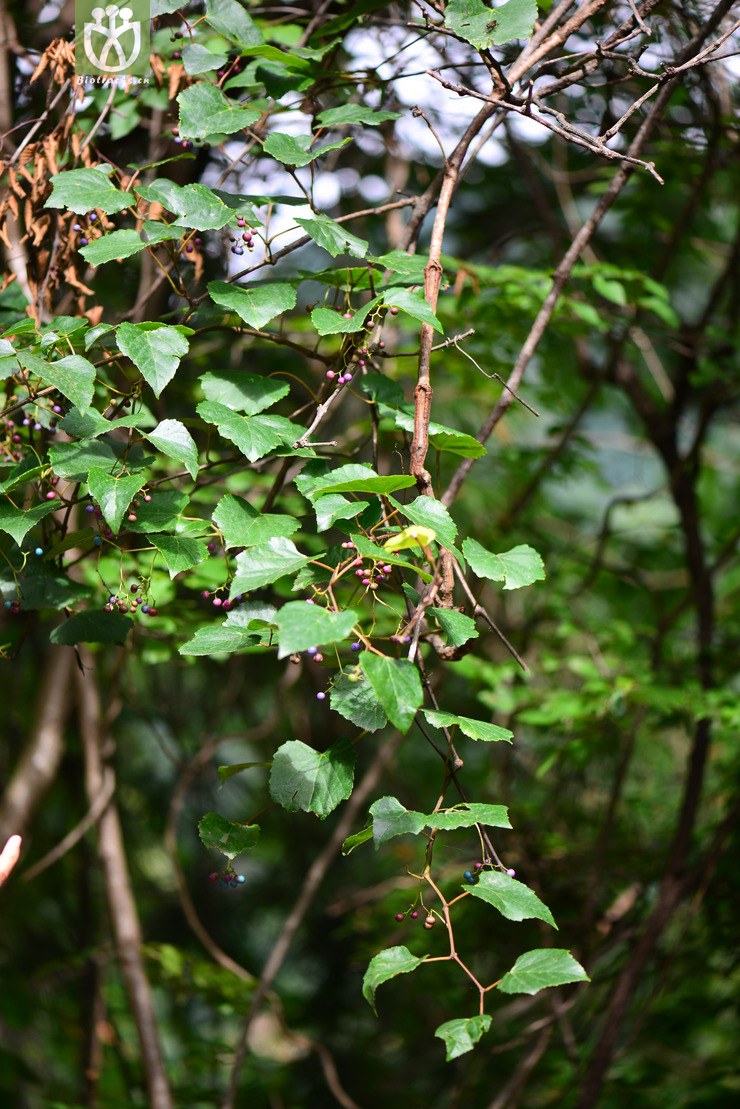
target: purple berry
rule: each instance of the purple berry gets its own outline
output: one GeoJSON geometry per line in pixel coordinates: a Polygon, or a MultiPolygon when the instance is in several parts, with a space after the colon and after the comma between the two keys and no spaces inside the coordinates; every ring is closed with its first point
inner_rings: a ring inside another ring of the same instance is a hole
{"type": "Polygon", "coordinates": [[[306,653],[310,655],[316,655],[318,650],[318,648],[314,646],[307,648],[307,652],[306,653]]]}
{"type": "Polygon", "coordinates": [[[147,614],[149,614],[150,610],[150,606],[144,603],[141,607],[141,611],[147,614]]]}
{"type": "Polygon", "coordinates": [[[336,372],[330,369],[331,370],[327,370],[325,375],[328,380],[333,380],[336,376],[336,372]]]}
{"type": "Polygon", "coordinates": [[[511,878],[515,878],[516,872],[513,868],[510,868],[506,870],[506,874],[511,878]]]}
{"type": "Polygon", "coordinates": [[[223,599],[219,597],[214,597],[212,603],[213,607],[218,607],[222,606],[223,602],[223,599]]]}
{"type": "Polygon", "coordinates": [[[79,244],[82,248],[83,247],[87,246],[89,242],[88,238],[84,236],[81,236],[79,240],[79,244]]]}
{"type": "Polygon", "coordinates": [[[323,691],[319,691],[316,695],[316,699],[320,701],[326,700],[325,699],[327,694],[323,691]]]}
{"type": "Polygon", "coordinates": [[[397,913],[395,916],[395,920],[400,923],[404,921],[405,917],[406,916],[402,913],[397,913]]]}
{"type": "Polygon", "coordinates": [[[414,920],[418,919],[419,914],[418,911],[414,910],[410,913],[410,918],[414,920]]]}
{"type": "Polygon", "coordinates": [[[56,414],[61,414],[62,410],[61,406],[57,405],[54,405],[52,411],[56,414]]]}
{"type": "Polygon", "coordinates": [[[355,652],[359,652],[360,651],[362,646],[360,642],[353,642],[351,645],[351,651],[355,652]]]}
{"type": "Polygon", "coordinates": [[[56,499],[57,495],[53,490],[49,490],[45,495],[45,499],[49,501],[56,499]]]}

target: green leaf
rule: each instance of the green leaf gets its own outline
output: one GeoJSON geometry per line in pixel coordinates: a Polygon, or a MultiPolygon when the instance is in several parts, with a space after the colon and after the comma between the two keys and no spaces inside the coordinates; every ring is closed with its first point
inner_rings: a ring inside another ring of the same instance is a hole
{"type": "Polygon", "coordinates": [[[433,616],[446,636],[446,645],[455,647],[464,645],[471,639],[479,638],[479,634],[475,622],[471,617],[452,609],[430,607],[427,611],[428,615],[433,616]]]}
{"type": "Polygon", "coordinates": [[[472,739],[487,742],[505,741],[510,743],[513,738],[513,733],[507,729],[499,726],[475,719],[444,712],[428,710],[423,710],[427,721],[435,727],[448,728],[457,725],[462,733],[472,739]]]}
{"type": "Polygon", "coordinates": [[[608,278],[600,274],[593,274],[592,279],[593,288],[596,293],[605,299],[621,307],[627,306],[627,295],[624,285],[619,281],[608,278]]]}
{"type": "Polygon", "coordinates": [[[293,135],[277,132],[271,132],[264,141],[263,150],[277,161],[285,165],[298,166],[304,166],[321,156],[333,150],[339,149],[353,140],[346,138],[329,143],[311,150],[315,137],[311,134],[303,134],[293,135]]]}
{"type": "Polygon", "coordinates": [[[211,401],[205,401],[198,404],[196,411],[204,420],[217,426],[221,436],[231,442],[252,462],[257,461],[277,447],[290,443],[295,437],[294,432],[286,436],[286,428],[292,432],[298,429],[288,421],[276,416],[262,415],[251,417],[243,417],[220,403],[211,401]]]}
{"type": "Polygon", "coordinates": [[[466,539],[463,544],[463,552],[473,571],[480,577],[495,581],[504,581],[504,589],[514,589],[529,585],[538,580],[543,580],[545,576],[544,566],[540,555],[528,545],[521,545],[501,554],[495,554],[488,551],[474,539],[466,539]]]}
{"type": "Polygon", "coordinates": [[[389,307],[395,306],[419,322],[427,324],[439,333],[443,333],[443,328],[439,320],[431,309],[420,291],[415,291],[404,288],[390,288],[383,290],[382,298],[385,305],[389,307]]]}
{"type": "Polygon", "coordinates": [[[498,986],[501,992],[511,994],[523,993],[533,995],[545,988],[554,987],[576,982],[591,981],[584,969],[571,955],[566,949],[533,949],[519,957],[510,971],[503,977],[498,986]]]}
{"type": "Polygon", "coordinates": [[[88,471],[92,468],[113,467],[125,454],[127,468],[132,471],[139,470],[150,462],[152,456],[144,456],[142,451],[138,448],[127,449],[127,444],[108,440],[84,440],[78,443],[55,443],[48,451],[50,463],[56,475],[76,481],[86,480],[88,471]]]}
{"type": "Polygon", "coordinates": [[[236,43],[241,47],[245,47],[257,45],[263,42],[263,36],[260,30],[246,11],[243,4],[233,0],[207,0],[205,18],[207,23],[226,38],[236,43]]]}
{"type": "Polygon", "coordinates": [[[220,371],[202,375],[199,380],[206,399],[218,402],[235,411],[250,415],[254,415],[272,406],[289,393],[289,385],[285,382],[277,379],[239,371],[220,371]]]}
{"type": "Polygon", "coordinates": [[[88,611],[71,617],[51,631],[50,641],[56,645],[72,645],[83,642],[122,645],[133,625],[133,620],[118,613],[107,613],[100,611],[88,611]]]}
{"type": "Polygon", "coordinates": [[[397,946],[380,951],[371,961],[363,978],[363,995],[377,1015],[375,996],[378,986],[400,975],[414,971],[425,959],[427,955],[419,957],[413,956],[405,946],[397,946]]]}
{"type": "Polygon", "coordinates": [[[347,253],[360,258],[364,258],[368,249],[368,242],[351,234],[344,229],[343,225],[322,214],[318,214],[312,218],[296,218],[295,222],[302,227],[317,244],[329,252],[332,257],[337,257],[342,254],[347,253]]]}
{"type": "Polygon", "coordinates": [[[348,798],[352,791],[356,753],[349,739],[341,739],[325,752],[319,753],[299,740],[285,742],[275,753],[269,782],[270,796],[289,812],[300,810],[315,813],[321,820],[330,814],[341,801],[348,798]]]}
{"type": "Polygon", "coordinates": [[[247,592],[271,583],[289,574],[294,574],[312,560],[311,556],[303,556],[288,538],[276,537],[237,555],[235,576],[232,582],[230,594],[232,598],[240,593],[247,592]]]}
{"type": "Polygon", "coordinates": [[[423,285],[425,278],[425,269],[429,259],[423,255],[408,254],[401,250],[394,250],[380,256],[370,256],[369,260],[374,264],[390,271],[414,284],[423,285]]]}
{"type": "Polygon", "coordinates": [[[356,669],[352,672],[345,668],[345,673],[333,683],[330,693],[331,708],[343,717],[365,731],[374,732],[387,725],[387,715],[371,686],[356,669]]]}
{"type": "Polygon", "coordinates": [[[136,510],[137,521],[129,523],[127,530],[144,534],[174,531],[180,523],[181,516],[188,504],[188,498],[186,494],[174,491],[163,491],[157,490],[150,503],[141,503],[140,508],[136,510]]]}
{"type": "Polygon", "coordinates": [[[219,502],[213,514],[213,520],[222,532],[225,548],[253,546],[266,543],[270,539],[280,537],[288,538],[297,531],[300,525],[293,517],[275,514],[262,514],[244,499],[227,493],[219,502]]]}
{"type": "Polygon", "coordinates": [[[183,356],[188,353],[188,341],[175,326],[120,323],[116,333],[116,342],[119,350],[133,362],[158,398],[166,386],[173,378],[183,356]]]}
{"type": "Polygon", "coordinates": [[[114,420],[108,420],[95,409],[90,409],[84,414],[77,408],[72,408],[60,422],[59,427],[69,435],[79,439],[92,439],[118,428],[129,428],[138,426],[147,419],[146,415],[140,412],[129,414],[114,420]]]}
{"type": "Polygon", "coordinates": [[[80,253],[88,263],[94,266],[98,266],[113,260],[126,258],[136,254],[146,248],[147,244],[141,237],[138,231],[131,229],[125,229],[112,232],[94,240],[84,247],[80,248],[80,253]]]}
{"type": "Polygon", "coordinates": [[[30,562],[20,582],[22,606],[24,610],[36,610],[46,608],[61,609],[91,595],[93,591],[88,587],[72,580],[68,576],[53,569],[44,561],[30,562]]]}
{"type": "Polygon", "coordinates": [[[199,43],[190,43],[182,49],[182,58],[185,72],[192,76],[211,72],[218,69],[228,61],[228,57],[225,53],[215,52],[199,43]]]}
{"type": "Polygon", "coordinates": [[[256,329],[262,329],[272,320],[282,313],[295,307],[297,296],[295,288],[291,285],[280,283],[251,286],[238,286],[220,281],[210,281],[207,286],[209,294],[214,302],[220,306],[234,312],[249,326],[256,329]]]}
{"type": "Polygon", "coordinates": [[[369,505],[369,501],[351,501],[338,494],[331,494],[317,498],[314,505],[317,523],[317,531],[322,532],[328,530],[338,520],[344,520],[353,518],[361,513],[369,505]]]}
{"type": "Polygon", "coordinates": [[[487,1014],[467,1018],[453,1019],[442,1024],[435,1030],[434,1035],[445,1043],[446,1049],[446,1061],[448,1062],[472,1050],[480,1040],[484,1033],[488,1031],[492,1022],[492,1017],[487,1014]]]}
{"type": "Polygon", "coordinates": [[[317,117],[318,123],[324,128],[336,127],[344,125],[355,125],[378,126],[384,122],[400,119],[401,113],[382,110],[375,110],[365,105],[352,103],[321,111],[317,117]]]}
{"type": "Polygon", "coordinates": [[[124,515],[127,511],[132,500],[147,482],[147,475],[143,473],[113,475],[106,469],[93,467],[89,471],[87,477],[88,488],[91,496],[98,504],[108,525],[114,533],[118,533],[124,515]]]}
{"type": "Polygon", "coordinates": [[[51,177],[52,193],[45,203],[45,208],[66,208],[77,214],[85,214],[91,210],[101,210],[107,214],[116,213],[130,206],[134,200],[133,196],[115,187],[104,170],[97,168],[84,168],[73,170],[66,170],[51,177]]]}
{"type": "Polygon", "coordinates": [[[348,319],[339,311],[321,306],[314,308],[311,313],[311,321],[319,336],[324,336],[338,334],[354,334],[366,330],[365,321],[370,311],[378,302],[379,298],[357,309],[348,319]]]}
{"type": "Polygon", "coordinates": [[[147,439],[159,450],[167,456],[182,464],[194,480],[198,472],[198,450],[194,440],[184,425],[179,420],[169,419],[160,422],[153,431],[145,433],[147,439]]]}
{"type": "Polygon", "coordinates": [[[56,388],[79,409],[84,412],[92,403],[96,370],[92,363],[80,355],[71,355],[50,363],[27,351],[19,352],[18,360],[25,369],[38,376],[46,383],[56,388]]]}
{"type": "Polygon", "coordinates": [[[233,776],[246,770],[254,768],[270,768],[271,762],[246,762],[244,763],[218,766],[217,771],[220,782],[222,785],[233,776]]]}
{"type": "MultiPolygon", "coordinates": [[[[430,421],[428,429],[429,442],[438,450],[455,454],[461,457],[476,458],[484,457],[487,452],[485,446],[472,436],[468,434],[430,421]]],[[[381,413],[391,415],[394,419],[397,427],[412,433],[414,428],[414,418],[413,411],[410,406],[404,405],[404,407],[396,410],[386,410],[386,406],[381,406],[381,413]]]]}
{"type": "Polygon", "coordinates": [[[225,96],[216,86],[205,82],[199,82],[182,91],[177,97],[179,108],[179,134],[181,138],[191,140],[196,139],[209,140],[210,136],[231,135],[257,122],[261,114],[257,109],[241,106],[225,96]]]}
{"type": "Polygon", "coordinates": [[[219,851],[227,858],[233,861],[239,854],[254,847],[259,839],[260,829],[256,824],[245,825],[231,821],[216,813],[206,813],[197,824],[200,838],[205,847],[219,851]]]}
{"type": "Polygon", "coordinates": [[[500,45],[516,39],[525,39],[531,36],[537,16],[537,0],[511,0],[499,7],[493,9],[481,0],[449,0],[445,10],[444,20],[447,28],[478,49],[487,49],[494,45],[500,45]]]}
{"type": "Polygon", "coordinates": [[[507,806],[479,803],[468,803],[456,807],[428,815],[424,818],[426,823],[429,827],[447,831],[471,827],[477,824],[493,827],[511,829],[507,806]]]}
{"type": "Polygon", "coordinates": [[[226,203],[215,191],[204,185],[197,183],[180,186],[165,178],[161,178],[146,186],[136,186],[136,192],[147,201],[160,204],[179,217],[175,224],[158,224],[154,221],[145,221],[144,228],[150,242],[178,239],[183,235],[182,228],[197,230],[218,230],[233,220],[235,215],[233,207],[226,203]]]}
{"type": "Polygon", "coordinates": [[[28,531],[35,526],[48,514],[59,508],[59,501],[45,502],[28,509],[17,508],[7,500],[3,499],[0,503],[0,530],[8,534],[20,545],[28,531]]]}
{"type": "Polygon", "coordinates": [[[186,656],[197,656],[233,653],[253,644],[260,639],[260,633],[236,626],[230,623],[224,623],[220,625],[209,624],[197,629],[194,635],[178,648],[179,654],[186,656]]]}
{"type": "Polygon", "coordinates": [[[302,601],[289,602],[281,608],[275,621],[279,631],[279,641],[278,658],[282,659],[292,654],[301,652],[312,646],[319,647],[341,642],[350,635],[357,619],[357,612],[353,609],[345,611],[335,612],[322,608],[317,604],[309,605],[302,601]]]}
{"type": "Polygon", "coordinates": [[[393,796],[385,796],[373,803],[369,810],[373,820],[372,828],[374,844],[376,849],[390,839],[403,834],[419,834],[427,824],[427,817],[423,814],[408,810],[393,796]]]}
{"type": "Polygon", "coordinates": [[[357,833],[351,835],[344,840],[341,850],[344,856],[349,855],[355,848],[372,839],[372,824],[370,824],[357,833]]]}
{"type": "Polygon", "coordinates": [[[422,705],[423,693],[418,671],[409,659],[394,659],[379,655],[364,653],[361,662],[361,666],[390,720],[398,730],[404,733],[410,728],[417,710],[422,705]]]}
{"type": "Polygon", "coordinates": [[[148,534],[147,539],[161,554],[166,565],[171,579],[179,573],[189,569],[201,562],[207,557],[207,548],[204,542],[187,537],[157,534],[148,534]]]}
{"type": "Polygon", "coordinates": [[[457,527],[448,510],[442,502],[431,497],[420,496],[408,504],[400,504],[393,499],[392,503],[413,523],[420,526],[430,528],[434,531],[439,542],[446,548],[451,548],[454,544],[457,533],[457,527]]]}
{"type": "Polygon", "coordinates": [[[528,886],[499,871],[486,871],[481,873],[477,885],[464,887],[471,895],[482,900],[495,907],[504,917],[513,921],[536,918],[544,921],[557,929],[555,922],[549,909],[528,886]]]}
{"type": "Polygon", "coordinates": [[[329,493],[342,493],[346,492],[387,494],[416,484],[415,479],[409,475],[400,475],[380,476],[370,466],[351,463],[333,470],[312,489],[310,496],[314,497],[329,493]]]}

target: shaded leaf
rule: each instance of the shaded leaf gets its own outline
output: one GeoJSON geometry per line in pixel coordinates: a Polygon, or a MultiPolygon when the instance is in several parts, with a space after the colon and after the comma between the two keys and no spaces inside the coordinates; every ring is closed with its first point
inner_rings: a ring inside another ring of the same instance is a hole
{"type": "Polygon", "coordinates": [[[363,978],[363,995],[376,1013],[375,994],[378,986],[402,974],[408,973],[414,970],[425,960],[426,956],[416,957],[404,946],[397,946],[380,951],[371,961],[363,978]]]}
{"type": "Polygon", "coordinates": [[[117,613],[107,613],[100,611],[88,611],[69,618],[52,631],[50,637],[51,642],[57,645],[72,645],[83,642],[122,645],[133,625],[133,621],[128,617],[117,613]]]}
{"type": "Polygon", "coordinates": [[[17,508],[9,501],[3,498],[0,502],[0,531],[7,533],[20,545],[28,531],[38,524],[46,516],[60,507],[58,501],[45,502],[28,509],[17,508]]]}
{"type": "Polygon", "coordinates": [[[390,721],[402,732],[408,731],[423,700],[423,694],[419,674],[415,666],[407,659],[393,659],[385,656],[365,653],[361,661],[361,666],[390,721]]]}
{"type": "Polygon", "coordinates": [[[90,495],[98,504],[108,525],[116,535],[119,531],[123,517],[134,497],[146,483],[147,475],[142,473],[113,475],[106,469],[93,467],[88,471],[87,480],[90,495]]]}
{"type": "Polygon", "coordinates": [[[239,854],[254,847],[259,839],[260,829],[256,824],[244,825],[231,821],[216,813],[206,813],[197,824],[200,838],[205,847],[219,851],[232,862],[239,854]]]}
{"type": "Polygon", "coordinates": [[[363,730],[373,732],[387,725],[387,714],[369,682],[356,672],[351,674],[346,669],[344,674],[333,683],[330,694],[330,703],[333,710],[363,730]]]}
{"type": "Polygon", "coordinates": [[[467,1018],[453,1019],[442,1024],[434,1032],[435,1037],[442,1039],[446,1047],[446,1061],[448,1062],[473,1049],[475,1045],[490,1028],[493,1018],[487,1014],[467,1018]]]}
{"type": "Polygon", "coordinates": [[[322,820],[340,803],[351,795],[354,777],[355,751],[349,739],[341,739],[325,752],[320,753],[300,741],[293,740],[285,743],[275,752],[269,783],[271,797],[289,812],[300,810],[315,813],[322,820]]]}
{"type": "Polygon", "coordinates": [[[179,654],[186,656],[201,656],[236,652],[259,641],[260,637],[259,632],[246,630],[230,623],[226,623],[219,625],[209,624],[197,629],[194,635],[178,648],[179,654]]]}
{"type": "Polygon", "coordinates": [[[453,609],[429,607],[427,614],[433,616],[446,636],[446,645],[454,647],[465,645],[470,639],[478,638],[479,634],[474,620],[470,617],[453,609]]]}

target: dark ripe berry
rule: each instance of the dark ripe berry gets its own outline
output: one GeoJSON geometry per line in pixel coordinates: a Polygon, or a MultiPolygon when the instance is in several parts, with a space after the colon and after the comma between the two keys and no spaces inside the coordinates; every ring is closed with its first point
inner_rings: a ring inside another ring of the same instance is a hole
{"type": "Polygon", "coordinates": [[[131,593],[135,593],[137,592],[139,588],[139,584],[137,583],[132,583],[130,586],[130,591],[131,593]]]}
{"type": "MultiPolygon", "coordinates": [[[[153,617],[158,615],[158,610],[155,606],[150,606],[149,608],[148,615],[153,617]]],[[[143,607],[142,605],[142,609],[143,611],[143,607]]]]}
{"type": "Polygon", "coordinates": [[[201,591],[201,598],[205,600],[207,600],[210,598],[210,594],[208,590],[205,590],[201,591]]]}
{"type": "Polygon", "coordinates": [[[106,603],[103,607],[105,612],[109,613],[113,611],[115,606],[114,605],[110,603],[106,603]]]}
{"type": "Polygon", "coordinates": [[[99,547],[102,543],[102,538],[99,536],[94,536],[93,540],[93,544],[99,547]]]}
{"type": "Polygon", "coordinates": [[[397,307],[393,306],[390,309],[390,314],[394,316],[398,314],[399,309],[397,307]]]}
{"type": "Polygon", "coordinates": [[[211,872],[213,873],[209,874],[208,879],[210,882],[214,882],[218,881],[219,876],[217,872],[211,872]]]}
{"type": "Polygon", "coordinates": [[[20,434],[16,433],[12,435],[12,441],[15,445],[22,442],[22,437],[20,434]]]}
{"type": "Polygon", "coordinates": [[[325,699],[327,694],[323,691],[319,691],[316,695],[316,699],[320,701],[326,700],[325,699]]]}
{"type": "Polygon", "coordinates": [[[185,249],[187,254],[188,253],[192,253],[194,249],[194,247],[190,244],[188,244],[185,249]]]}
{"type": "Polygon", "coordinates": [[[223,601],[223,606],[222,606],[224,611],[230,611],[233,606],[231,601],[227,599],[223,601]]]}
{"type": "Polygon", "coordinates": [[[414,920],[416,920],[417,919],[419,915],[418,911],[414,910],[410,913],[410,918],[414,920]]]}
{"type": "Polygon", "coordinates": [[[180,52],[178,51],[174,51],[172,55],[173,60],[179,60],[181,56],[180,52]]]}
{"type": "Polygon", "coordinates": [[[362,646],[360,642],[353,642],[351,645],[351,651],[355,652],[359,652],[360,651],[362,646]]]}
{"type": "Polygon", "coordinates": [[[197,236],[194,240],[194,244],[199,247],[202,243],[202,238],[198,237],[197,236]]]}
{"type": "Polygon", "coordinates": [[[476,880],[473,874],[470,870],[466,870],[463,875],[465,879],[468,884],[475,884],[476,880]]]}
{"type": "Polygon", "coordinates": [[[117,606],[119,614],[124,614],[128,611],[128,607],[127,605],[123,603],[119,603],[117,606]]]}
{"type": "Polygon", "coordinates": [[[405,918],[405,914],[401,913],[397,913],[395,916],[395,920],[400,923],[401,922],[403,922],[405,918]]]}
{"type": "Polygon", "coordinates": [[[89,241],[87,237],[83,236],[81,236],[79,240],[79,243],[81,247],[88,245],[89,241]]]}
{"type": "Polygon", "coordinates": [[[239,246],[232,247],[232,252],[234,255],[241,256],[243,255],[244,251],[243,247],[239,246]]]}
{"type": "Polygon", "coordinates": [[[424,927],[428,930],[435,926],[435,917],[430,913],[426,918],[424,922],[424,927]]]}
{"type": "Polygon", "coordinates": [[[474,871],[478,871],[482,869],[483,865],[480,861],[478,861],[474,863],[474,871]]]}
{"type": "Polygon", "coordinates": [[[217,547],[216,543],[214,541],[210,541],[207,545],[208,552],[212,554],[216,551],[217,547]]]}

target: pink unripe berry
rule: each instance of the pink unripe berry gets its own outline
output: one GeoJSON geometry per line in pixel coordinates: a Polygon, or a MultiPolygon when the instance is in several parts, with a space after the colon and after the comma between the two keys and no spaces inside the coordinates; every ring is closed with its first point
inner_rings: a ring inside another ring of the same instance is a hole
{"type": "Polygon", "coordinates": [[[405,917],[406,916],[402,913],[397,913],[395,916],[395,920],[400,923],[404,921],[405,917]]]}
{"type": "Polygon", "coordinates": [[[222,606],[223,602],[223,599],[219,597],[214,597],[212,603],[214,607],[218,607],[222,606]]]}
{"type": "Polygon", "coordinates": [[[390,314],[394,316],[398,314],[399,309],[397,307],[393,306],[390,309],[390,314]]]}
{"type": "Polygon", "coordinates": [[[516,872],[513,868],[510,868],[506,870],[506,874],[511,878],[515,878],[516,872]]]}
{"type": "Polygon", "coordinates": [[[332,380],[336,377],[336,372],[330,369],[326,371],[326,375],[325,375],[327,379],[332,380]]]}
{"type": "Polygon", "coordinates": [[[46,494],[46,500],[52,500],[56,499],[57,495],[53,490],[49,490],[46,494]]]}

